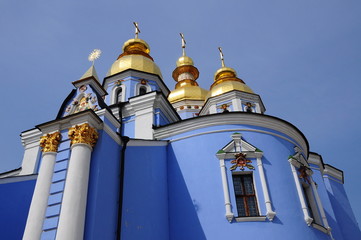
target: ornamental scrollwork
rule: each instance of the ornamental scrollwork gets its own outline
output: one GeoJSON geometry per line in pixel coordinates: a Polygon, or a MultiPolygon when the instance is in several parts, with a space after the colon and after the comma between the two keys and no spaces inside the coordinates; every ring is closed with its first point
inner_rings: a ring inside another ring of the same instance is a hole
{"type": "Polygon", "coordinates": [[[96,143],[98,138],[98,134],[95,128],[91,127],[90,126],[88,123],[84,123],[84,124],[74,126],[69,129],[68,135],[71,140],[71,144],[84,143],[89,145],[92,147],[94,147],[96,143]]]}
{"type": "Polygon", "coordinates": [[[61,140],[61,136],[60,132],[56,132],[49,134],[49,133],[41,137],[40,142],[40,147],[42,147],[42,152],[57,152],[59,144],[61,140]]]}
{"type": "Polygon", "coordinates": [[[236,169],[238,166],[240,169],[240,170],[244,171],[246,166],[249,170],[253,170],[255,169],[252,164],[248,164],[253,162],[252,161],[248,159],[246,159],[246,154],[244,153],[239,153],[234,155],[236,159],[231,161],[234,165],[231,166],[230,169],[232,171],[236,169]]]}

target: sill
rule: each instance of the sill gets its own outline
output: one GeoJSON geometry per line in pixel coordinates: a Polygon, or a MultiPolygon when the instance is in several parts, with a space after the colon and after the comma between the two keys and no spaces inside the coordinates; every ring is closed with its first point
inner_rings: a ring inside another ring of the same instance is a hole
{"type": "Polygon", "coordinates": [[[266,216],[254,216],[250,217],[237,217],[234,219],[238,222],[249,222],[262,221],[266,221],[266,216]]]}
{"type": "Polygon", "coordinates": [[[330,233],[329,232],[327,228],[323,227],[323,226],[316,223],[312,223],[311,226],[316,229],[326,234],[330,233]]]}

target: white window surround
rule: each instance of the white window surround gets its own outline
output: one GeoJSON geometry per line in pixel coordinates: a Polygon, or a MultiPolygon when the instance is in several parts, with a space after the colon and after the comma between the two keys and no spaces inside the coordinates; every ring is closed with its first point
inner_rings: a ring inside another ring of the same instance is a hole
{"type": "MultiPolygon", "coordinates": [[[[237,222],[246,221],[265,221],[266,217],[271,221],[273,220],[276,213],[272,210],[272,206],[271,201],[269,195],[267,184],[264,172],[262,161],[263,152],[258,151],[251,145],[241,139],[241,134],[232,134],[232,138],[234,143],[235,152],[225,151],[224,150],[228,150],[227,147],[234,147],[229,144],[224,148],[223,152],[216,153],[217,158],[220,160],[220,166],[224,196],[226,215],[227,220],[231,223],[234,217],[231,206],[229,186],[227,178],[227,172],[225,163],[225,159],[230,159],[234,158],[234,154],[242,152],[241,150],[244,149],[248,151],[242,151],[247,153],[247,158],[257,158],[257,169],[259,173],[261,185],[266,207],[266,216],[249,217],[238,217],[235,219],[237,222]]],[[[259,200],[257,203],[259,204],[259,200]]],[[[256,185],[255,188],[256,191],[256,185]]]]}
{"type": "Polygon", "coordinates": [[[146,93],[150,92],[152,91],[151,87],[147,84],[145,84],[137,83],[135,89],[135,95],[133,96],[138,96],[139,94],[140,89],[141,87],[145,87],[146,89],[146,93]]]}
{"type": "Polygon", "coordinates": [[[310,185],[311,189],[310,193],[314,194],[308,194],[309,197],[313,197],[314,203],[309,203],[316,205],[312,208],[318,208],[313,211],[317,214],[319,213],[321,219],[319,223],[315,223],[313,219],[309,215],[304,194],[305,194],[302,188],[296,168],[299,168],[302,164],[308,166],[308,164],[304,158],[300,153],[298,147],[295,148],[296,154],[290,157],[288,161],[289,161],[291,168],[292,173],[294,178],[302,210],[304,215],[304,219],[307,225],[315,228],[325,233],[324,229],[327,229],[326,233],[330,235],[332,239],[331,229],[328,223],[326,215],[314,181],[313,180],[311,175],[313,174],[312,170],[307,170],[307,173],[309,176],[310,185]]]}
{"type": "Polygon", "coordinates": [[[122,97],[121,102],[125,102],[126,88],[127,87],[123,84],[122,84],[118,86],[114,86],[112,90],[111,99],[111,103],[109,104],[113,104],[117,103],[118,93],[118,91],[121,87],[122,91],[122,97]]]}

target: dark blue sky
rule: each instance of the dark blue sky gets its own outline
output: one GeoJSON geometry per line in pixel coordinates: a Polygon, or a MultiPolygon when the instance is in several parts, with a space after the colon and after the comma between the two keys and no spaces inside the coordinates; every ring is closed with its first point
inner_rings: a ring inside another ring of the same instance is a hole
{"type": "Polygon", "coordinates": [[[239,76],[261,97],[267,109],[266,113],[285,119],[299,128],[309,140],[311,150],[322,155],[325,162],[343,170],[345,174],[345,186],[357,218],[361,223],[360,161],[361,105],[361,2],[356,0],[340,1],[330,0],[311,1],[274,0],[244,1],[240,0],[176,1],[38,1],[0,1],[0,44],[1,48],[0,67],[1,84],[0,95],[3,108],[1,112],[2,133],[0,137],[1,171],[10,170],[20,166],[23,152],[19,136],[20,132],[32,128],[36,125],[54,119],[62,102],[73,87],[71,82],[79,79],[90,66],[86,56],[96,47],[104,52],[95,65],[101,80],[121,52],[122,43],[135,35],[132,21],[138,21],[141,29],[140,37],[148,42],[151,48],[151,54],[162,71],[165,83],[173,90],[175,83],[170,76],[181,53],[179,32],[183,32],[187,41],[187,54],[192,57],[200,73],[199,84],[207,90],[212,83],[214,72],[221,66],[217,46],[222,46],[226,65],[237,70],[239,76]]]}

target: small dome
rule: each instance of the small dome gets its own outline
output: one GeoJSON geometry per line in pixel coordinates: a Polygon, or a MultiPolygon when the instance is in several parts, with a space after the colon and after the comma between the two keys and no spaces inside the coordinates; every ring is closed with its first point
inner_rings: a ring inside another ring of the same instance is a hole
{"type": "Polygon", "coordinates": [[[205,97],[206,98],[208,91],[198,86],[185,86],[187,87],[183,87],[175,89],[169,94],[168,99],[170,103],[173,103],[184,100],[200,100],[204,101],[205,97]]]}
{"type": "Polygon", "coordinates": [[[149,55],[150,51],[150,47],[144,40],[137,38],[133,39],[130,39],[124,43],[123,48],[123,52],[118,58],[112,65],[107,74],[107,76],[113,75],[126,70],[131,69],[137,70],[158,75],[162,78],[162,74],[158,66],[154,63],[153,58],[149,55]]]}
{"type": "Polygon", "coordinates": [[[193,59],[187,56],[183,56],[181,57],[177,60],[176,65],[178,68],[179,66],[192,65],[193,67],[194,63],[193,60],[191,60],[193,59]]]}
{"type": "Polygon", "coordinates": [[[211,86],[210,90],[206,98],[207,99],[210,97],[216,96],[230,91],[235,90],[251,93],[254,93],[251,88],[246,85],[244,81],[238,78],[237,79],[237,74],[235,70],[233,68],[227,67],[223,67],[216,71],[216,72],[214,76],[214,82],[211,86]]]}
{"type": "Polygon", "coordinates": [[[207,100],[209,97],[213,97],[224,93],[229,92],[233,90],[237,90],[250,93],[254,93],[251,88],[246,85],[247,84],[237,81],[225,81],[223,82],[218,84],[212,87],[208,94],[206,98],[207,100]]]}
{"type": "Polygon", "coordinates": [[[150,59],[144,56],[140,55],[125,55],[127,56],[123,56],[114,62],[109,70],[107,74],[107,76],[113,75],[120,72],[124,71],[128,69],[132,69],[141,71],[158,75],[162,78],[162,75],[160,70],[158,66],[150,59]]]}

